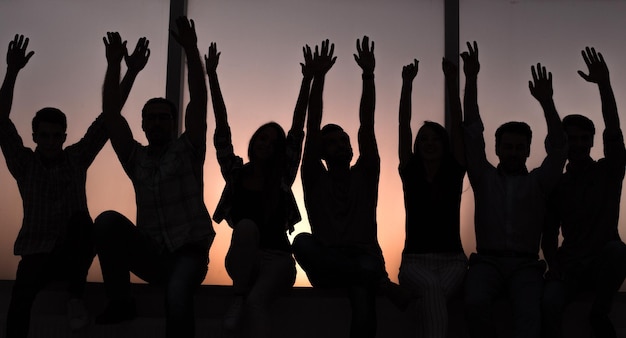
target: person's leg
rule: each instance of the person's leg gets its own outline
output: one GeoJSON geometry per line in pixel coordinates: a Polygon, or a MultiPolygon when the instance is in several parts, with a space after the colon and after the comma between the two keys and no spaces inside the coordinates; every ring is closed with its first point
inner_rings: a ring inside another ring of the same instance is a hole
{"type": "Polygon", "coordinates": [[[573,288],[567,283],[559,279],[550,279],[545,282],[542,300],[542,337],[547,338],[563,338],[563,314],[573,294],[573,288]]]}
{"type": "Polygon", "coordinates": [[[537,338],[541,336],[541,303],[544,283],[543,276],[545,269],[545,263],[538,261],[534,261],[520,264],[509,278],[508,292],[512,303],[514,332],[513,338],[537,338]]]}
{"type": "Polygon", "coordinates": [[[126,320],[133,319],[136,315],[135,305],[130,292],[130,275],[131,271],[140,278],[151,283],[164,280],[163,258],[159,249],[152,241],[139,232],[137,228],[124,216],[114,211],[106,211],[97,217],[94,223],[94,233],[97,253],[99,257],[108,304],[103,313],[96,318],[96,324],[111,324],[126,320]]]}
{"type": "Polygon", "coordinates": [[[595,337],[616,337],[616,332],[608,316],[612,307],[614,297],[622,284],[626,276],[626,244],[620,241],[613,241],[606,244],[600,253],[593,265],[594,269],[595,282],[593,288],[595,295],[595,299],[592,305],[590,316],[590,321],[595,337]]]}
{"type": "Polygon", "coordinates": [[[496,338],[495,329],[492,320],[492,309],[494,300],[502,291],[504,284],[504,278],[496,263],[489,259],[473,253],[469,262],[469,269],[466,277],[464,297],[465,303],[465,310],[469,331],[470,337],[475,338],[496,338]]]}
{"type": "Polygon", "coordinates": [[[259,271],[256,279],[245,300],[245,306],[247,318],[249,337],[260,338],[266,338],[271,337],[271,316],[270,305],[279,295],[287,292],[294,285],[296,274],[295,261],[289,252],[261,250],[260,257],[259,271]]]}
{"type": "Polygon", "coordinates": [[[227,271],[233,282],[233,287],[235,295],[242,295],[248,292],[251,286],[252,280],[258,268],[259,254],[259,233],[258,226],[252,221],[248,219],[244,219],[236,224],[232,232],[231,243],[225,259],[225,266],[227,271]]]}
{"type": "Polygon", "coordinates": [[[208,256],[209,246],[205,240],[201,243],[195,243],[187,245],[171,255],[167,260],[168,279],[165,283],[166,337],[171,338],[191,338],[195,337],[194,294],[203,281],[208,270],[208,256]]]}
{"type": "Polygon", "coordinates": [[[89,214],[85,212],[76,214],[69,220],[67,238],[62,250],[62,255],[67,258],[66,268],[68,275],[66,276],[69,282],[68,291],[71,298],[82,299],[85,288],[87,275],[96,253],[95,250],[93,230],[93,222],[89,214]]]}
{"type": "Polygon", "coordinates": [[[311,284],[315,287],[331,287],[336,286],[335,267],[339,265],[339,268],[344,267],[347,265],[337,251],[323,246],[311,233],[299,233],[294,240],[292,246],[295,258],[305,272],[311,284]]]}
{"type": "Polygon", "coordinates": [[[29,329],[32,305],[37,295],[50,280],[51,273],[50,260],[50,255],[44,254],[24,255],[19,263],[7,313],[6,326],[6,338],[27,338],[29,329]]]}
{"type": "Polygon", "coordinates": [[[352,313],[351,321],[350,338],[372,338],[376,337],[377,324],[376,307],[376,286],[372,285],[353,285],[348,288],[348,292],[352,313]]]}

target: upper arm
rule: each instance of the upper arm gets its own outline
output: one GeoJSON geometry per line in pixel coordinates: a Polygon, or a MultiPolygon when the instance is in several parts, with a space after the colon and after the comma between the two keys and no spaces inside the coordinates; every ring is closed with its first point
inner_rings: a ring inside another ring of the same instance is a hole
{"type": "Polygon", "coordinates": [[[128,161],[137,142],[133,138],[132,132],[125,118],[119,114],[114,114],[116,115],[105,116],[106,126],[112,146],[120,161],[120,162],[124,163],[128,161]]]}

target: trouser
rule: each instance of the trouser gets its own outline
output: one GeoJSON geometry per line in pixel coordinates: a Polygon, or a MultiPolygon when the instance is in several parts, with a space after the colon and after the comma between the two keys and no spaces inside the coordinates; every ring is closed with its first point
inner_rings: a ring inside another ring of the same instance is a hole
{"type": "Polygon", "coordinates": [[[324,246],[312,235],[308,233],[301,233],[294,239],[293,250],[296,259],[306,273],[312,286],[322,288],[334,288],[339,287],[347,289],[352,311],[350,338],[375,337],[377,328],[376,319],[376,292],[382,281],[387,279],[383,260],[378,256],[357,248],[341,248],[324,246]]]}
{"type": "Polygon", "coordinates": [[[226,257],[225,265],[228,273],[232,279],[235,294],[244,297],[244,305],[247,327],[251,337],[271,337],[271,313],[269,309],[270,304],[281,294],[289,290],[294,285],[296,273],[295,262],[290,252],[276,250],[260,249],[259,244],[259,232],[258,227],[252,220],[244,219],[236,224],[233,230],[230,247],[226,257]]]}
{"type": "Polygon", "coordinates": [[[596,256],[581,261],[571,265],[570,269],[565,269],[560,279],[547,280],[545,286],[542,305],[543,321],[543,337],[558,338],[563,337],[563,313],[576,294],[586,291],[591,291],[595,297],[593,301],[589,318],[594,335],[598,338],[616,338],[616,332],[608,316],[612,306],[614,297],[626,277],[626,244],[620,241],[613,241],[606,244],[596,256]]]}
{"type": "Polygon", "coordinates": [[[110,303],[122,303],[127,302],[131,299],[130,284],[130,272],[149,283],[163,286],[165,290],[166,330],[166,337],[194,337],[195,331],[195,322],[193,304],[194,293],[203,281],[208,269],[208,252],[212,239],[205,239],[182,247],[174,252],[164,251],[148,237],[137,229],[126,217],[114,211],[106,211],[96,218],[94,228],[96,247],[101,266],[106,295],[110,303]]]}
{"type": "Polygon", "coordinates": [[[417,337],[446,338],[448,329],[448,316],[447,301],[461,289],[467,270],[467,258],[464,253],[458,253],[403,254],[399,274],[400,285],[414,292],[418,297],[416,306],[417,310],[415,320],[417,324],[417,337]]]}
{"type": "Polygon", "coordinates": [[[28,335],[32,305],[38,293],[53,280],[65,280],[69,281],[68,292],[70,297],[82,299],[85,287],[87,274],[95,255],[93,240],[93,224],[88,212],[75,214],[68,222],[67,235],[65,241],[50,253],[32,254],[22,256],[17,269],[16,277],[7,314],[6,333],[7,338],[24,338],[28,335]]]}
{"type": "Polygon", "coordinates": [[[498,257],[479,254],[471,254],[469,264],[469,269],[466,277],[465,290],[465,299],[466,315],[470,336],[474,338],[496,338],[495,328],[493,324],[492,311],[494,300],[504,292],[511,301],[513,318],[513,338],[540,338],[541,326],[541,298],[543,286],[543,274],[545,270],[545,263],[534,258],[520,257],[498,257]]]}

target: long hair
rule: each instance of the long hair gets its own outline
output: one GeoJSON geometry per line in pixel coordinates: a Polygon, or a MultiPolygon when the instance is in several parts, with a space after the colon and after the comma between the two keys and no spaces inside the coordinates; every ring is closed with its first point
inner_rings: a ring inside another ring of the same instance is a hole
{"type": "Polygon", "coordinates": [[[421,159],[418,145],[421,140],[421,136],[424,129],[429,129],[437,134],[442,144],[442,160],[452,156],[452,153],[450,144],[449,135],[447,131],[443,126],[438,123],[430,121],[425,121],[423,125],[419,130],[415,139],[413,153],[417,158],[421,159]]]}

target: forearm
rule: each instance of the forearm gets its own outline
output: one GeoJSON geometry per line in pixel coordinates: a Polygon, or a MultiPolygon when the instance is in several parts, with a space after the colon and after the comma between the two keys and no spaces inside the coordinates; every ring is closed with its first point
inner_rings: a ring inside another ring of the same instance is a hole
{"type": "Polygon", "coordinates": [[[122,108],[124,106],[126,102],[138,73],[138,71],[133,71],[135,70],[128,69],[126,73],[122,79],[120,85],[120,92],[121,97],[120,99],[122,108]]]}
{"type": "Polygon", "coordinates": [[[374,125],[375,99],[375,90],[374,73],[368,74],[364,72],[363,77],[362,94],[360,104],[360,122],[361,128],[371,128],[373,131],[374,125]]]}
{"type": "Polygon", "coordinates": [[[466,77],[464,98],[464,102],[465,122],[467,124],[471,124],[480,121],[479,109],[477,101],[477,77],[473,76],[469,77],[470,76],[466,77]]]}
{"type": "Polygon", "coordinates": [[[120,80],[120,64],[115,62],[108,64],[103,87],[102,107],[105,119],[121,114],[121,105],[120,80]]]}
{"type": "Polygon", "coordinates": [[[307,107],[308,105],[310,88],[311,86],[312,78],[304,75],[302,81],[293,116],[291,130],[294,131],[302,131],[304,127],[307,107]]]}
{"type": "MultiPolygon", "coordinates": [[[[194,46],[185,48],[185,53],[187,60],[188,82],[190,99],[190,103],[197,107],[204,107],[206,108],[208,99],[207,90],[202,63],[199,51],[196,45],[192,45],[194,46]]],[[[206,120],[206,116],[203,116],[204,120],[206,120]]],[[[206,109],[204,111],[206,114],[206,109]]]]}
{"type": "Polygon", "coordinates": [[[410,124],[412,111],[412,81],[403,81],[400,100],[399,111],[399,158],[401,164],[406,162],[411,154],[412,133],[410,124]]]}
{"type": "Polygon", "coordinates": [[[598,84],[600,94],[602,109],[602,114],[606,130],[616,130],[620,129],[620,123],[619,118],[618,111],[615,98],[610,81],[607,80],[606,82],[598,84]]]}
{"type": "Polygon", "coordinates": [[[208,73],[209,84],[211,95],[213,109],[216,122],[216,133],[223,133],[230,128],[229,127],[227,117],[227,112],[226,108],[220,87],[217,73],[214,70],[208,73]]]}
{"type": "Polygon", "coordinates": [[[312,85],[311,92],[309,100],[309,106],[307,124],[307,134],[308,132],[307,140],[310,135],[317,133],[320,129],[322,117],[323,105],[323,101],[322,97],[325,80],[325,75],[318,75],[314,77],[312,85]]]}
{"type": "Polygon", "coordinates": [[[462,124],[462,109],[459,94],[458,79],[456,78],[446,78],[446,84],[450,118],[450,137],[452,150],[455,158],[460,164],[465,164],[465,160],[464,143],[461,124],[462,124]]]}
{"type": "Polygon", "coordinates": [[[540,102],[541,105],[544,112],[544,116],[546,121],[548,136],[551,145],[557,148],[561,148],[565,145],[566,139],[563,127],[559,116],[555,106],[554,101],[551,99],[540,102]]]}
{"type": "Polygon", "coordinates": [[[15,70],[8,68],[1,88],[0,89],[0,119],[4,119],[9,118],[10,113],[12,106],[15,85],[18,73],[18,70],[15,70]]]}

